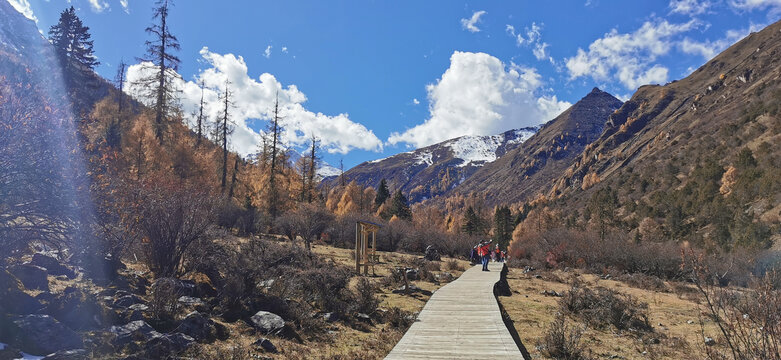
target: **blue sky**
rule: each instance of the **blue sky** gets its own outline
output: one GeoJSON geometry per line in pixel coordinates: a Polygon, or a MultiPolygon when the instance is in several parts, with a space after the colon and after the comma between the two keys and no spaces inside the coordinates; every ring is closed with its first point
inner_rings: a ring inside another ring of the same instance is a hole
{"type": "MultiPolygon", "coordinates": [[[[323,159],[336,166],[342,158],[346,168],[460,135],[489,135],[506,130],[544,123],[597,86],[621,98],[630,97],[638,85],[678,80],[751,31],[757,30],[781,18],[781,0],[553,1],[242,1],[179,0],[171,12],[170,28],[181,42],[182,105],[188,113],[201,93],[194,84],[198,78],[208,82],[207,99],[216,103],[209,110],[217,114],[216,95],[228,78],[236,91],[234,149],[245,154],[253,151],[275,93],[279,93],[285,109],[288,132],[286,139],[294,146],[302,146],[312,133],[323,140],[323,159]]],[[[90,27],[101,66],[97,70],[102,76],[113,79],[119,58],[135,65],[144,52],[145,27],[150,23],[152,0],[7,0],[36,21],[45,33],[66,6],[73,5],[86,25],[90,27]]],[[[131,66],[130,79],[144,72],[142,65],[131,66]]]]}

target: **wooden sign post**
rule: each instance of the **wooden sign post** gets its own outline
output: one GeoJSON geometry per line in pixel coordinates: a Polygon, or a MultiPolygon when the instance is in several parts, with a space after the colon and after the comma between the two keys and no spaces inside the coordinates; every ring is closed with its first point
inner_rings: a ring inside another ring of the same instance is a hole
{"type": "Polygon", "coordinates": [[[361,266],[363,266],[363,274],[368,276],[368,269],[370,265],[372,268],[372,273],[375,274],[375,270],[374,266],[379,260],[376,252],[377,232],[381,226],[373,223],[362,221],[357,221],[356,228],[355,259],[356,271],[359,275],[361,272],[361,266]]]}

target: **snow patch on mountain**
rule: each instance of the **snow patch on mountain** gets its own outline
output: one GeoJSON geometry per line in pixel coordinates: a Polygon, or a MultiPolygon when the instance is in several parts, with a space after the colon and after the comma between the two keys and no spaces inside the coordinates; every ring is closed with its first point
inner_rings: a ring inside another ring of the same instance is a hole
{"type": "Polygon", "coordinates": [[[415,165],[427,164],[425,166],[429,166],[433,165],[433,153],[428,151],[426,151],[419,154],[415,157],[416,162],[415,165]]]}
{"type": "Polygon", "coordinates": [[[524,142],[530,138],[537,132],[538,128],[534,128],[536,130],[522,129],[515,130],[516,137],[515,139],[511,139],[507,141],[507,144],[513,144],[511,145],[519,144],[524,142]]]}
{"type": "Polygon", "coordinates": [[[317,170],[317,175],[323,178],[335,176],[339,176],[341,174],[341,170],[326,163],[322,163],[317,170]]]}

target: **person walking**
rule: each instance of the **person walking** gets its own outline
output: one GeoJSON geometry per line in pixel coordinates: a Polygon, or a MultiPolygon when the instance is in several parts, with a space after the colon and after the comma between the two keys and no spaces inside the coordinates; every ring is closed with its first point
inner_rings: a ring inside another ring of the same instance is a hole
{"type": "Polygon", "coordinates": [[[488,269],[488,265],[490,258],[491,254],[490,245],[492,241],[488,240],[489,241],[484,241],[480,244],[482,244],[479,248],[479,255],[481,256],[482,260],[482,271],[491,271],[488,269]]]}
{"type": "Polygon", "coordinates": [[[494,258],[496,262],[503,262],[502,252],[500,249],[498,243],[495,248],[494,254],[494,258]]]}

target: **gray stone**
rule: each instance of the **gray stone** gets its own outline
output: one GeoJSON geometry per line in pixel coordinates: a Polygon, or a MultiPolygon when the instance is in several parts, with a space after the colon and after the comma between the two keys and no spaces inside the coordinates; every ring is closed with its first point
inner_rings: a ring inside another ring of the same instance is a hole
{"type": "Polygon", "coordinates": [[[339,320],[339,316],[338,314],[333,312],[330,312],[323,315],[324,320],[328,322],[335,322],[339,320]]]}
{"type": "Polygon", "coordinates": [[[408,280],[418,280],[419,276],[419,271],[416,269],[407,269],[406,271],[406,275],[408,280]]]}
{"type": "Polygon", "coordinates": [[[112,326],[110,330],[116,337],[113,342],[114,345],[120,348],[134,341],[148,341],[160,336],[162,335],[156,331],[148,324],[142,320],[137,320],[122,326],[112,326]]]}
{"type": "Polygon", "coordinates": [[[164,334],[153,338],[149,341],[145,343],[144,350],[144,354],[152,359],[165,359],[184,351],[194,344],[195,340],[190,336],[180,333],[175,333],[171,334],[164,334]]]}
{"type": "Polygon", "coordinates": [[[4,308],[6,312],[13,314],[25,314],[34,313],[40,310],[43,306],[39,301],[23,291],[23,285],[16,277],[6,270],[0,269],[0,308],[4,308]]]}
{"type": "Polygon", "coordinates": [[[49,287],[46,269],[39,266],[28,264],[20,264],[22,265],[17,265],[10,268],[10,272],[23,283],[26,288],[30,289],[48,291],[49,287]]]}
{"type": "Polygon", "coordinates": [[[12,343],[24,352],[34,355],[44,356],[59,351],[64,350],[77,349],[83,346],[82,338],[75,332],[65,326],[52,317],[47,315],[25,315],[12,318],[12,322],[16,329],[16,337],[12,343]]]}
{"type": "Polygon", "coordinates": [[[257,349],[261,349],[265,352],[272,353],[277,353],[278,351],[277,347],[268,339],[267,338],[263,338],[258,340],[252,345],[257,349]]]}
{"type": "Polygon", "coordinates": [[[213,321],[196,311],[187,315],[177,328],[175,331],[189,336],[202,343],[213,342],[217,337],[217,331],[213,321]]]}
{"type": "Polygon", "coordinates": [[[48,274],[56,276],[63,275],[69,278],[75,278],[76,276],[75,272],[64,265],[57,260],[53,257],[40,253],[34,254],[30,264],[45,268],[48,274]]]}
{"type": "Polygon", "coordinates": [[[118,298],[113,302],[112,306],[116,308],[128,308],[133,305],[138,304],[142,304],[145,302],[141,298],[133,294],[128,294],[118,298]]]}
{"type": "Polygon", "coordinates": [[[716,344],[716,342],[713,338],[709,337],[705,337],[704,340],[705,345],[710,346],[712,346],[716,344]]]}
{"type": "Polygon", "coordinates": [[[275,314],[268,312],[264,311],[260,311],[251,317],[250,321],[251,325],[264,334],[277,334],[282,331],[285,326],[284,320],[279,316],[275,314]]]}

